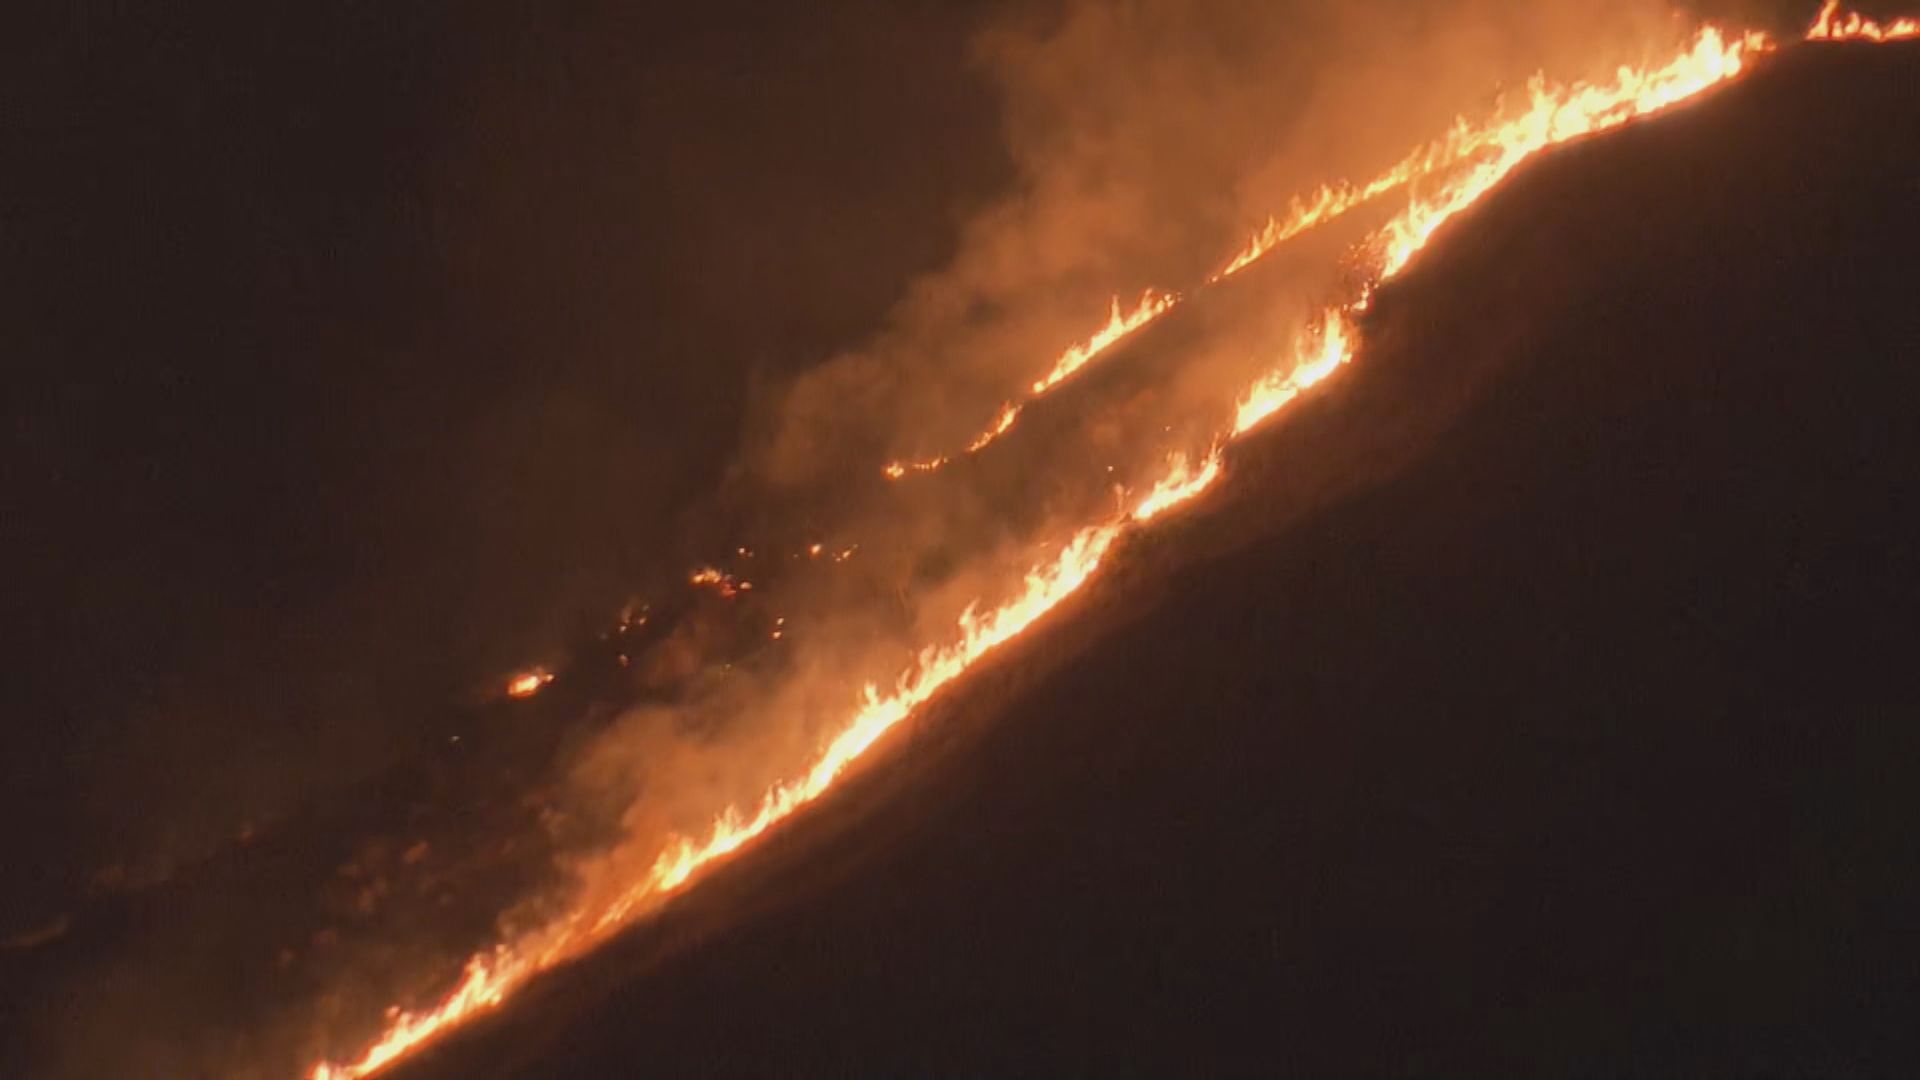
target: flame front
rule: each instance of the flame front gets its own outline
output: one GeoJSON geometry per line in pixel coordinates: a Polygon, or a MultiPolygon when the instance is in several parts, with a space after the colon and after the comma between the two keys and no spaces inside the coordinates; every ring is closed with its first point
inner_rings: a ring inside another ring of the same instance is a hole
{"type": "Polygon", "coordinates": [[[513,676],[506,684],[506,693],[513,698],[525,698],[533,696],[554,679],[554,675],[542,669],[535,669],[513,676]]]}
{"type": "Polygon", "coordinates": [[[1827,0],[1806,36],[1808,40],[1826,41],[1862,40],[1876,42],[1920,38],[1920,19],[1908,17],[1898,18],[1885,25],[1866,18],[1856,11],[1841,15],[1839,0],[1827,0]]]}
{"type": "Polygon", "coordinates": [[[1166,472],[1145,497],[1136,504],[1129,515],[1132,521],[1144,523],[1189,501],[1211,486],[1219,477],[1224,467],[1220,447],[1216,444],[1201,460],[1200,465],[1194,466],[1185,455],[1176,453],[1168,458],[1166,472]]]}
{"type": "Polygon", "coordinates": [[[1249,431],[1296,398],[1299,394],[1322,380],[1351,358],[1353,331],[1347,314],[1356,304],[1326,312],[1313,340],[1296,348],[1298,361],[1288,368],[1273,370],[1254,384],[1242,397],[1236,409],[1233,433],[1236,437],[1249,431]]]}
{"type": "MultiPolygon", "coordinates": [[[[380,1038],[349,1062],[316,1064],[310,1080],[342,1080],[370,1075],[475,1013],[495,1007],[532,976],[579,955],[654,908],[712,864],[739,849],[822,795],[885,734],[992,651],[1023,633],[1089,581],[1125,531],[1191,503],[1225,475],[1224,449],[1354,358],[1358,334],[1352,317],[1366,308],[1377,286],[1399,276],[1443,224],[1474,204],[1525,160],[1541,150],[1657,112],[1740,75],[1754,56],[1773,48],[1763,34],[1729,37],[1710,26],[1663,66],[1620,69],[1609,83],[1553,86],[1536,77],[1521,115],[1477,125],[1458,123],[1448,136],[1415,152],[1379,178],[1359,187],[1326,188],[1296,205],[1284,224],[1270,225],[1215,278],[1232,275],[1290,236],[1401,187],[1409,191],[1406,203],[1362,245],[1358,289],[1352,296],[1325,309],[1309,331],[1241,396],[1230,423],[1203,456],[1171,456],[1157,482],[1113,517],[1075,530],[1027,570],[1008,600],[984,612],[972,606],[961,614],[947,643],[928,646],[884,689],[870,683],[859,693],[845,720],[808,768],[771,787],[749,808],[727,806],[701,834],[670,837],[649,869],[609,898],[581,906],[546,926],[470,958],[457,987],[433,1009],[395,1012],[380,1038]]],[[[1107,328],[1068,352],[1032,389],[1041,394],[1072,375],[1105,348],[1169,310],[1179,299],[1172,293],[1149,293],[1128,313],[1115,304],[1107,328]]],[[[1877,41],[1920,35],[1920,23],[1906,18],[1883,27],[1828,5],[1806,36],[1814,40],[1854,38],[1877,41]]],[[[1010,404],[975,449],[1012,427],[1019,409],[1010,404]]],[[[714,570],[715,587],[728,579],[714,570]]]]}
{"type": "Polygon", "coordinates": [[[1003,407],[994,424],[977,436],[967,447],[967,453],[973,453],[979,451],[1010,429],[1018,418],[1020,411],[1019,407],[1008,403],[1003,407]]]}
{"type": "Polygon", "coordinates": [[[1492,129],[1473,126],[1459,119],[1444,137],[1417,149],[1378,176],[1362,185],[1339,183],[1324,185],[1307,197],[1294,197],[1286,218],[1270,218],[1239,253],[1208,280],[1215,283],[1241,272],[1287,241],[1426,176],[1448,168],[1489,145],[1495,135],[1492,129]]]}
{"type": "Polygon", "coordinates": [[[1178,295],[1147,290],[1132,309],[1123,313],[1117,297],[1112,301],[1109,322],[1087,340],[1066,350],[1049,373],[1031,386],[1034,396],[1044,394],[1082,369],[1087,363],[1122,339],[1169,311],[1179,300],[1178,295]]]}
{"type": "MultiPolygon", "coordinates": [[[[1124,339],[1164,315],[1180,303],[1179,294],[1147,290],[1133,308],[1123,312],[1118,297],[1112,298],[1108,322],[1088,338],[1067,348],[1046,376],[1032,384],[1028,401],[1041,397],[1082,370],[1086,365],[1124,339]]],[[[1012,429],[1024,406],[1010,402],[1003,405],[995,420],[966,445],[966,454],[976,453],[1012,429]]],[[[890,479],[898,480],[911,473],[936,471],[953,461],[949,454],[918,460],[899,460],[887,463],[881,471],[890,479]]]]}

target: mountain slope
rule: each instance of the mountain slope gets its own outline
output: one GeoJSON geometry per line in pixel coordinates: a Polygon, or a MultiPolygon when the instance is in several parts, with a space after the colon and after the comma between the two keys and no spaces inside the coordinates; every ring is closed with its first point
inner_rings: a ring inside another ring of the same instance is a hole
{"type": "Polygon", "coordinates": [[[1911,1057],[1914,783],[1920,772],[1913,656],[1920,322],[1909,265],[1920,244],[1920,47],[1800,49],[1699,107],[1551,156],[1462,221],[1374,308],[1359,361],[1236,461],[1232,486],[1193,519],[1135,543],[1113,580],[921,720],[902,753],[621,943],[420,1058],[408,1075],[1255,1072],[1894,1072],[1911,1057]]]}

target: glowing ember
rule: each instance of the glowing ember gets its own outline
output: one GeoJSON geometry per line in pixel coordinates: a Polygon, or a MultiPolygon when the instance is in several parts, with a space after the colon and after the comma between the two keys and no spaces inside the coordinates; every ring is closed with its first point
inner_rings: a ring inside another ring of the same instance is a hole
{"type": "MultiPolygon", "coordinates": [[[[1541,149],[1620,125],[1694,96],[1743,72],[1751,57],[1772,47],[1762,34],[1729,38],[1709,27],[1679,56],[1659,67],[1620,70],[1610,83],[1553,87],[1536,78],[1524,114],[1475,127],[1463,124],[1379,179],[1359,188],[1332,188],[1296,207],[1287,224],[1268,230],[1278,238],[1419,178],[1423,188],[1362,247],[1361,285],[1355,297],[1328,309],[1294,349],[1241,398],[1229,432],[1197,463],[1177,454],[1146,495],[1112,519],[1080,528],[1027,571],[1009,599],[988,610],[970,606],[959,618],[949,642],[928,646],[885,689],[869,684],[850,705],[846,720],[809,766],[773,786],[749,807],[727,806],[702,833],[669,838],[648,871],[534,931],[472,957],[453,992],[429,1011],[394,1011],[380,1037],[350,1062],[314,1065],[310,1080],[344,1080],[369,1075],[476,1013],[492,1008],[532,976],[577,956],[658,905],[709,865],[746,845],[822,794],[883,735],[994,649],[1020,635],[1084,585],[1126,530],[1189,503],[1223,475],[1223,444],[1246,433],[1355,357],[1357,334],[1351,315],[1365,309],[1375,286],[1398,276],[1442,224],[1479,200],[1523,161],[1541,149]]],[[[1174,305],[1173,295],[1149,293],[1132,312],[1122,314],[1116,302],[1107,330],[1074,349],[1033,389],[1038,394],[1071,375],[1104,348],[1174,305]]],[[[1816,40],[1852,37],[1875,41],[1920,34],[1912,19],[1882,27],[1853,15],[1841,20],[1830,3],[1807,36],[1816,40]]],[[[695,586],[731,587],[731,577],[709,567],[692,576],[695,586]]],[[[1222,277],[1252,261],[1242,253],[1222,277]]],[[[1013,425],[1004,411],[995,434],[1013,425]]]]}
{"type": "Polygon", "coordinates": [[[533,696],[554,679],[554,675],[543,670],[537,669],[516,675],[509,680],[506,686],[506,693],[513,698],[525,698],[533,696]]]}
{"type": "Polygon", "coordinates": [[[939,469],[948,463],[950,459],[944,456],[917,461],[898,461],[889,463],[883,467],[883,473],[890,479],[898,480],[912,472],[929,472],[939,469]]]}

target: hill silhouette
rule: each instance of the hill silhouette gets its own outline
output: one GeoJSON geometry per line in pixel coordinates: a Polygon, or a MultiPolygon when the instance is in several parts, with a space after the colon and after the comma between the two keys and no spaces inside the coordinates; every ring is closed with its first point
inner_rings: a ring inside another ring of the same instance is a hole
{"type": "Polygon", "coordinates": [[[1902,1074],[1916,1057],[1913,933],[1920,736],[1915,727],[1920,336],[1911,265],[1920,239],[1920,45],[1796,48],[1708,101],[1542,158],[1449,231],[1371,310],[1359,361],[1236,456],[1228,485],[1189,518],[1131,543],[1111,576],[911,724],[887,761],[694,889],[659,918],[396,1071],[409,1077],[832,1074],[1902,1074]]]}

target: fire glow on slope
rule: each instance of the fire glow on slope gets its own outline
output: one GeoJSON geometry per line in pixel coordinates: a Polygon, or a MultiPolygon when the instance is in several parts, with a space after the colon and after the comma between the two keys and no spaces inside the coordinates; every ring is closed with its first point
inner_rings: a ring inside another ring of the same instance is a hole
{"type": "MultiPolygon", "coordinates": [[[[421,1012],[391,1010],[388,1028],[350,1062],[317,1064],[310,1080],[342,1080],[370,1075],[476,1013],[495,1007],[530,977],[575,957],[659,905],[709,865],[739,849],[821,795],[882,736],[993,650],[1018,636],[1087,583],[1126,530],[1189,503],[1224,475],[1223,445],[1246,433],[1352,358],[1355,346],[1354,314],[1365,309],[1375,287],[1397,276],[1440,226],[1479,200],[1522,162],[1540,150],[1656,112],[1740,75],[1752,57],[1773,47],[1762,34],[1730,38],[1708,27],[1685,51],[1664,65],[1643,69],[1621,68],[1609,84],[1552,87],[1536,79],[1524,114],[1474,127],[1460,126],[1441,144],[1461,148],[1457,154],[1419,158],[1448,175],[1429,192],[1413,197],[1362,249],[1362,285],[1355,297],[1329,308],[1311,331],[1241,398],[1230,427],[1199,462],[1175,454],[1158,482],[1121,515],[1076,530],[1052,548],[1052,554],[1028,570],[1008,601],[984,613],[971,607],[959,618],[954,638],[946,645],[928,645],[885,691],[870,683],[861,691],[846,722],[809,767],[769,789],[752,808],[725,807],[704,834],[670,838],[651,867],[615,896],[471,958],[457,987],[436,1006],[421,1012]]],[[[1879,41],[1912,21],[1895,22],[1890,29],[1835,20],[1829,8],[1808,36],[1822,41],[1853,27],[1853,35],[1879,41]]]]}
{"type": "MultiPolygon", "coordinates": [[[[1522,158],[1544,146],[1583,134],[1605,130],[1697,92],[1697,88],[1674,87],[1667,92],[1679,97],[1635,99],[1610,107],[1623,115],[1589,115],[1581,108],[1594,102],[1567,102],[1556,108],[1529,111],[1529,117],[1546,126],[1547,143],[1498,125],[1474,125],[1459,119],[1446,135],[1417,149],[1363,185],[1340,182],[1323,185],[1307,196],[1294,198],[1285,217],[1271,218],[1228,263],[1206,281],[1215,284],[1249,268],[1284,243],[1405,186],[1444,173],[1495,148],[1522,158]]],[[[1129,336],[1182,303],[1181,294],[1148,290],[1131,311],[1123,312],[1117,297],[1112,301],[1108,323],[1088,339],[1065,350],[1048,374],[1031,385],[1029,401],[1044,395],[1129,336]]],[[[1810,40],[1859,38],[1879,41],[1920,34],[1920,24],[1910,19],[1899,20],[1885,28],[1856,14],[1837,20],[1838,0],[1831,0],[1807,35],[1810,40]]],[[[976,453],[1006,433],[1016,422],[1024,406],[1007,402],[990,425],[966,447],[966,453],[976,453]]],[[[889,479],[901,479],[911,473],[936,471],[955,460],[949,454],[930,458],[889,462],[882,470],[889,479]]],[[[1481,166],[1490,175],[1501,176],[1512,168],[1497,161],[1481,166]]],[[[1621,90],[1637,73],[1623,67],[1621,80],[1608,91],[1621,90]]],[[[1529,88],[1536,98],[1547,90],[1538,78],[1529,88]]],[[[1404,238],[1396,247],[1407,250],[1404,238]]]]}
{"type": "MultiPolygon", "coordinates": [[[[1030,387],[1029,401],[1042,396],[1074,375],[1094,359],[1124,339],[1174,308],[1181,300],[1177,294],[1147,290],[1133,308],[1123,312],[1118,296],[1111,301],[1109,321],[1086,340],[1071,346],[1062,353],[1049,373],[1030,387]]],[[[1013,427],[1024,406],[1010,402],[1003,405],[994,422],[974,438],[965,449],[968,454],[979,452],[1013,427]]],[[[952,456],[943,455],[927,459],[893,461],[882,468],[888,479],[899,479],[913,472],[931,472],[949,463],[952,456]]]]}
{"type": "Polygon", "coordinates": [[[1827,0],[1806,36],[1808,40],[1827,40],[1834,41],[1861,40],[1879,42],[1920,38],[1920,19],[1908,17],[1896,19],[1885,25],[1866,18],[1856,11],[1841,15],[1839,0],[1827,0]]]}
{"type": "Polygon", "coordinates": [[[1487,146],[1493,133],[1489,128],[1472,126],[1461,120],[1444,137],[1416,150],[1365,185],[1339,183],[1324,185],[1305,198],[1295,197],[1285,218],[1271,218],[1249,241],[1246,247],[1208,280],[1219,282],[1244,270],[1287,241],[1409,183],[1445,169],[1487,146]]]}
{"type": "Polygon", "coordinates": [[[512,698],[523,698],[530,697],[538,692],[554,679],[554,675],[542,669],[535,669],[516,675],[507,681],[506,692],[512,698]]]}
{"type": "MultiPolygon", "coordinates": [[[[1246,270],[1282,244],[1401,187],[1448,168],[1489,146],[1497,133],[1496,128],[1470,126],[1463,118],[1442,138],[1421,147],[1366,184],[1328,183],[1307,197],[1295,197],[1285,218],[1271,218],[1222,269],[1207,279],[1207,284],[1215,284],[1246,270]]],[[[1130,312],[1122,312],[1117,296],[1111,301],[1109,323],[1085,341],[1065,349],[1049,373],[1030,387],[1029,402],[1056,387],[1121,341],[1178,306],[1184,300],[1180,294],[1149,289],[1130,312]]],[[[1024,406],[1007,402],[996,417],[966,448],[967,453],[978,452],[1012,428],[1024,406]]],[[[951,463],[952,455],[892,461],[882,471],[890,479],[900,479],[912,473],[933,472],[951,463]]]]}
{"type": "Polygon", "coordinates": [[[1031,391],[1035,396],[1043,394],[1075,374],[1091,360],[1123,338],[1157,318],[1173,307],[1179,299],[1175,294],[1154,292],[1149,289],[1132,310],[1122,313],[1117,297],[1112,303],[1109,322],[1085,342],[1070,348],[1059,358],[1051,371],[1032,385],[1031,391]]]}

